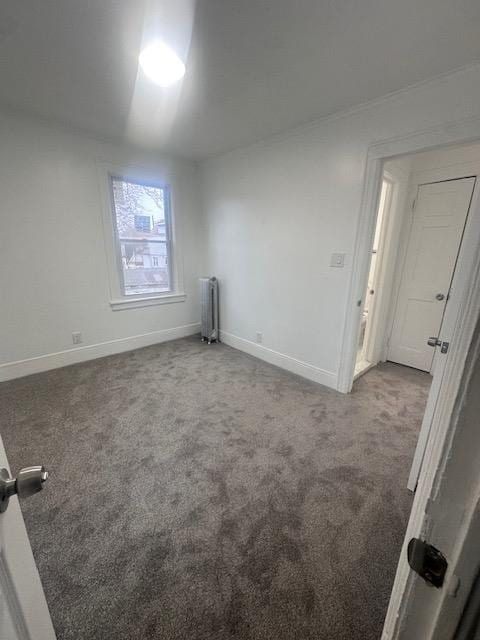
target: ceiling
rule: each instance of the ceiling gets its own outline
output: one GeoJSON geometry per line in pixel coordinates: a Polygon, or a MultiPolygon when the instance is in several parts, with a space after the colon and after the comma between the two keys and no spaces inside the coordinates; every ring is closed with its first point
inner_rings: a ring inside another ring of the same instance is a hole
{"type": "Polygon", "coordinates": [[[480,2],[476,0],[250,0],[200,0],[193,6],[194,0],[20,0],[3,4],[0,26],[0,105],[105,136],[122,139],[197,159],[238,147],[374,98],[480,59],[480,2]],[[139,50],[154,34],[177,45],[187,57],[187,72],[183,83],[169,92],[148,85],[136,67],[139,50]],[[175,30],[186,32],[178,39],[175,30]]]}

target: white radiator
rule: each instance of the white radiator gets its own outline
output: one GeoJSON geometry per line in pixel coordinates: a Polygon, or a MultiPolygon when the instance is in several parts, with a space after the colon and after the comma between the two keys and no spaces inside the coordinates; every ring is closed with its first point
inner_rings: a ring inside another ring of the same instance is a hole
{"type": "Polygon", "coordinates": [[[209,278],[200,278],[201,294],[201,333],[202,341],[207,341],[209,345],[212,341],[219,341],[219,316],[218,293],[218,280],[214,277],[209,278]]]}

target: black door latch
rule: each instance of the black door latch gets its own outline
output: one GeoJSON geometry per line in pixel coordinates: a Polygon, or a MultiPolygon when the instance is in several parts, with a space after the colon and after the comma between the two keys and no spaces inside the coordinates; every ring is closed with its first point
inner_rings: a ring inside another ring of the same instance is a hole
{"type": "Polygon", "coordinates": [[[419,539],[413,538],[409,541],[407,552],[408,562],[411,568],[417,573],[428,583],[438,588],[442,587],[448,566],[448,562],[442,553],[432,545],[419,539]]]}

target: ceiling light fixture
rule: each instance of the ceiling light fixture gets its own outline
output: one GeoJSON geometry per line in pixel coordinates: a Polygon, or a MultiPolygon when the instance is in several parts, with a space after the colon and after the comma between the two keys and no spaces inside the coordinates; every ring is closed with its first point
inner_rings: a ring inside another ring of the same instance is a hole
{"type": "Polygon", "coordinates": [[[181,59],[167,46],[161,42],[157,41],[149,45],[140,53],[139,62],[146,76],[156,84],[164,88],[171,86],[180,80],[185,75],[185,66],[181,59]]]}

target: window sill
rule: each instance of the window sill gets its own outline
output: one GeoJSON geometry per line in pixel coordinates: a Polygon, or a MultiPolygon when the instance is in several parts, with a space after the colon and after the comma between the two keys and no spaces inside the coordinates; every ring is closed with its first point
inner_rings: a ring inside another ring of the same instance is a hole
{"type": "Polygon", "coordinates": [[[140,308],[165,304],[184,302],[187,297],[185,293],[168,293],[168,294],[130,299],[126,298],[111,300],[110,305],[113,311],[116,311],[135,308],[140,308]]]}

